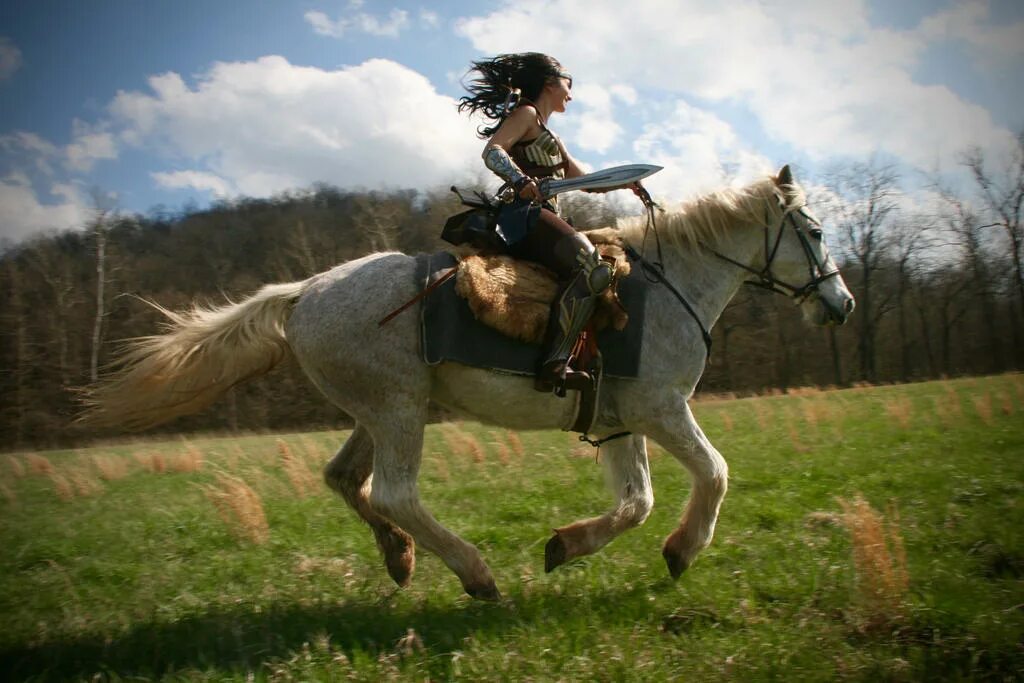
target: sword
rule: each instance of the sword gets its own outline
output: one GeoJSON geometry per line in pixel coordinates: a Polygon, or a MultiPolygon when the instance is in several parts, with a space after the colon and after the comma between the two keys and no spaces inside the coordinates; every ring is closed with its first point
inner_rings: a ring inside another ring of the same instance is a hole
{"type": "Polygon", "coordinates": [[[661,166],[645,164],[632,164],[613,167],[569,179],[563,179],[545,178],[539,184],[540,195],[545,199],[567,191],[615,188],[631,184],[662,170],[661,166]]]}

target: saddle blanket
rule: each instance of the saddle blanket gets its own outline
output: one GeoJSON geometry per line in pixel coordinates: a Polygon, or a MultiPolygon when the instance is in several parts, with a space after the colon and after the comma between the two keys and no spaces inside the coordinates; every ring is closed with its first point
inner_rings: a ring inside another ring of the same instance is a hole
{"type": "MultiPolygon", "coordinates": [[[[424,360],[432,366],[449,360],[465,365],[533,377],[542,348],[509,337],[477,321],[466,300],[455,292],[456,280],[453,276],[426,297],[421,308],[421,346],[424,360]]],[[[636,378],[639,372],[647,283],[640,267],[633,267],[630,275],[617,283],[619,297],[629,316],[629,322],[621,332],[608,328],[598,333],[597,342],[602,354],[605,377],[636,378]]],[[[458,263],[456,258],[448,252],[417,255],[417,286],[422,290],[458,263]]]]}

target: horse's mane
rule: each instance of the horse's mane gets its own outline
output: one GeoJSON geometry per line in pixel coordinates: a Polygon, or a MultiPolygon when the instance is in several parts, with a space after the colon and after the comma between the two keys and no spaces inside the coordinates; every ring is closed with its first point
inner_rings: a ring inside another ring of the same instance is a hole
{"type": "MultiPolygon", "coordinates": [[[[786,208],[803,205],[807,201],[803,191],[798,185],[778,186],[774,176],[768,176],[743,188],[718,190],[668,209],[665,213],[657,216],[657,225],[660,236],[682,248],[688,248],[700,242],[717,242],[728,235],[729,231],[738,224],[773,224],[781,220],[783,209],[778,200],[785,196],[786,208]]],[[[621,235],[626,241],[636,244],[642,240],[647,226],[647,216],[621,218],[617,225],[621,235]]]]}

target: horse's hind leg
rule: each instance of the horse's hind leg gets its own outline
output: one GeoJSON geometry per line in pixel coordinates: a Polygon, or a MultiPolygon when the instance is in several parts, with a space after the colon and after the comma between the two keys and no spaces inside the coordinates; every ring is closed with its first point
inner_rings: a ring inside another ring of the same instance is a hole
{"type": "Polygon", "coordinates": [[[379,549],[383,554],[388,573],[399,586],[405,587],[410,583],[415,564],[414,542],[410,536],[374,510],[370,503],[369,494],[371,486],[373,465],[373,441],[368,431],[358,424],[348,439],[324,469],[324,477],[327,484],[341,495],[348,504],[372,529],[379,549]]]}
{"type": "Polygon", "coordinates": [[[609,442],[602,447],[601,456],[606,465],[610,484],[617,498],[617,504],[612,510],[599,517],[579,521],[557,529],[545,548],[545,571],[549,572],[571,559],[595,552],[623,532],[644,523],[652,508],[654,503],[644,436],[635,435],[609,442]]]}
{"type": "Polygon", "coordinates": [[[477,549],[441,525],[420,502],[416,481],[422,457],[423,431],[426,420],[426,403],[409,403],[403,406],[393,399],[386,422],[369,425],[374,440],[373,483],[370,497],[373,507],[409,533],[420,546],[437,555],[459,577],[466,592],[473,597],[488,600],[497,600],[500,596],[490,571],[477,549]]]}

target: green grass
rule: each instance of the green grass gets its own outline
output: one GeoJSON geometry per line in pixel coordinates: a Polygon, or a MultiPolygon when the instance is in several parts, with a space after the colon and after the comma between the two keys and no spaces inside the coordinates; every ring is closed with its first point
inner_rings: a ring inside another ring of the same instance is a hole
{"type": "MultiPolygon", "coordinates": [[[[730,464],[731,481],[714,542],[677,583],[670,580],[660,555],[661,541],[676,525],[690,480],[675,460],[654,445],[650,450],[657,506],[645,525],[620,537],[602,551],[544,575],[543,549],[552,527],[603,512],[611,505],[593,452],[564,433],[521,433],[521,455],[501,431],[469,423],[457,427],[483,445],[482,454],[451,448],[453,427],[431,426],[427,433],[420,492],[437,518],[482,550],[506,599],[498,604],[480,604],[463,595],[458,581],[437,558],[420,552],[412,588],[396,591],[384,570],[368,530],[321,484],[301,496],[281,465],[276,436],[148,442],[44,453],[52,472],[34,473],[31,453],[0,457],[0,668],[3,678],[133,680],[357,679],[714,680],[1020,680],[1024,668],[1024,376],[997,377],[694,404],[698,420],[730,464]],[[859,495],[885,516],[894,503],[905,550],[909,588],[888,605],[870,602],[871,577],[858,575],[840,501],[859,495]],[[234,535],[207,496],[220,471],[243,479],[260,495],[270,532],[267,543],[257,544],[234,535]],[[122,463],[123,477],[102,481],[96,460],[122,463]],[[189,445],[204,456],[200,470],[180,456],[189,445]],[[168,471],[154,472],[145,463],[154,452],[162,455],[168,471]]],[[[296,457],[315,471],[344,439],[344,432],[282,436],[296,457]]]]}

